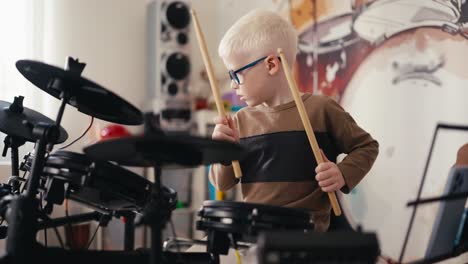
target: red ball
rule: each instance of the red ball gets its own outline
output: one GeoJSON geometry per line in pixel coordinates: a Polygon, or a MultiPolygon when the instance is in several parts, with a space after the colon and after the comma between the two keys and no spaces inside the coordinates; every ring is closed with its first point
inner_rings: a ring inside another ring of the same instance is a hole
{"type": "Polygon", "coordinates": [[[100,133],[101,139],[103,140],[107,139],[124,137],[131,136],[131,134],[124,126],[115,124],[114,125],[110,125],[102,129],[100,133]]]}

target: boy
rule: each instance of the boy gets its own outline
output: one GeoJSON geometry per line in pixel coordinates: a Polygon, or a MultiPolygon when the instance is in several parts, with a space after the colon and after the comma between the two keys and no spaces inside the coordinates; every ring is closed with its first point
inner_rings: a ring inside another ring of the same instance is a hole
{"type": "MultiPolygon", "coordinates": [[[[278,48],[282,48],[288,61],[289,65],[293,65],[297,51],[297,36],[293,27],[278,15],[272,12],[255,10],[240,18],[225,34],[220,43],[218,52],[229,72],[232,87],[240,97],[248,106],[242,109],[233,117],[217,118],[212,138],[216,140],[224,140],[238,142],[247,149],[248,154],[240,163],[243,175],[240,180],[244,202],[266,204],[307,209],[312,211],[312,217],[317,231],[326,231],[329,227],[331,207],[326,193],[340,190],[347,193],[354,188],[370,169],[378,153],[378,143],[366,132],[358,126],[349,114],[330,98],[308,94],[302,96],[307,111],[319,145],[323,152],[325,162],[316,167],[316,163],[302,123],[279,59],[276,52],[278,48]],[[340,164],[335,164],[337,155],[344,152],[347,156],[340,164]]],[[[217,189],[225,191],[235,186],[239,181],[235,177],[231,166],[216,164],[211,167],[210,180],[217,189]]]]}

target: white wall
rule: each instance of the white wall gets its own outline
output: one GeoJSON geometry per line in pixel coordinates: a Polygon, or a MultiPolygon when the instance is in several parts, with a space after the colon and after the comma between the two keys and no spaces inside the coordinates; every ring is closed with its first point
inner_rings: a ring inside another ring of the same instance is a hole
{"type": "MultiPolygon", "coordinates": [[[[44,62],[62,67],[64,66],[66,56],[72,56],[87,64],[82,75],[119,95],[137,107],[141,107],[145,98],[145,74],[146,60],[145,49],[146,37],[145,32],[146,0],[102,0],[98,1],[90,0],[75,1],[71,0],[49,0],[44,2],[44,54],[43,58],[44,62]]],[[[71,107],[66,107],[62,125],[69,133],[70,139],[74,139],[81,134],[88,125],[90,117],[80,113],[71,107]]],[[[48,97],[46,99],[51,105],[44,110],[51,116],[55,116],[57,110],[58,100],[48,97]]],[[[69,149],[75,151],[80,151],[83,144],[77,144],[69,149]]],[[[79,143],[86,143],[85,139],[79,143]]]]}

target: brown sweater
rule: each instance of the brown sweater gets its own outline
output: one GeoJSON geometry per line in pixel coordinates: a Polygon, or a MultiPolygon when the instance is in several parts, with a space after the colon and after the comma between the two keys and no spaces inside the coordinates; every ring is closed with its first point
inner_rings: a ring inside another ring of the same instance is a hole
{"type": "MultiPolygon", "coordinates": [[[[315,178],[315,172],[316,162],[297,109],[294,101],[270,108],[263,106],[243,108],[233,117],[238,126],[240,137],[240,144],[246,148],[247,154],[240,162],[243,175],[240,181],[244,202],[258,203],[297,208],[303,208],[313,211],[312,217],[317,231],[326,231],[328,227],[331,207],[326,193],[321,191],[315,178]]],[[[302,96],[303,101],[319,145],[329,160],[335,162],[338,155],[342,153],[348,154],[338,166],[344,177],[346,184],[342,191],[347,193],[356,186],[370,169],[378,154],[378,142],[356,124],[352,117],[346,112],[333,100],[325,96],[318,96],[307,94],[302,96]]],[[[229,190],[238,183],[231,166],[225,166],[221,164],[213,164],[210,171],[210,180],[217,189],[223,191],[229,190]]]]}

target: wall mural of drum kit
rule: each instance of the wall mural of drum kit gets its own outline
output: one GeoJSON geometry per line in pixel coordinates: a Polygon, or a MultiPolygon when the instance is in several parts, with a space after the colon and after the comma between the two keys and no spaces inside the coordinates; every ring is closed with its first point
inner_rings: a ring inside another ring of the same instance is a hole
{"type": "MultiPolygon", "coordinates": [[[[420,209],[408,242],[408,228],[412,211],[406,204],[416,196],[434,131],[439,123],[462,125],[468,125],[468,111],[465,104],[468,93],[468,74],[465,70],[464,62],[468,51],[468,41],[466,25],[468,18],[468,4],[461,0],[383,0],[317,1],[290,1],[290,17],[299,32],[299,52],[295,69],[295,76],[300,90],[331,96],[336,100],[368,131],[380,142],[380,154],[370,172],[351,194],[339,196],[347,221],[355,228],[359,226],[369,231],[376,231],[379,237],[382,253],[394,259],[409,261],[422,258],[427,255],[428,240],[435,222],[437,207],[427,210],[420,209]]],[[[432,161],[438,173],[424,189],[427,194],[442,195],[449,171],[455,161],[458,149],[468,142],[468,136],[465,132],[462,136],[451,136],[439,146],[442,159],[432,161]]]]}

